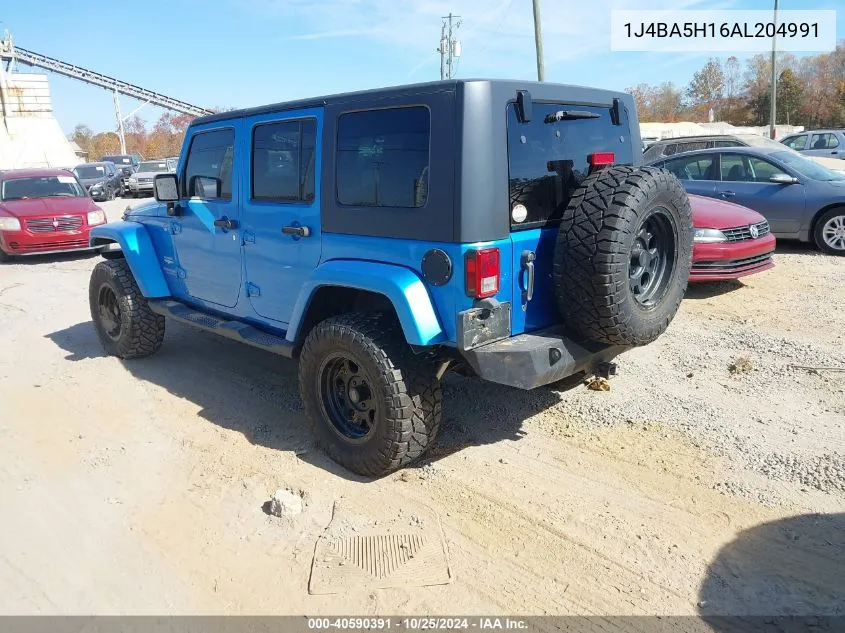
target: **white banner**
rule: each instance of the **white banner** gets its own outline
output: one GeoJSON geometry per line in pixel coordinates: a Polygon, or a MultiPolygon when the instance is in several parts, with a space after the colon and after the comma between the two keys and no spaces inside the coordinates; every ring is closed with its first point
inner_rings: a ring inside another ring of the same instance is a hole
{"type": "Polygon", "coordinates": [[[787,52],[828,52],[836,48],[836,10],[778,10],[776,18],[772,10],[611,10],[611,51],[699,52],[763,52],[772,50],[772,39],[776,39],[777,50],[787,52]]]}

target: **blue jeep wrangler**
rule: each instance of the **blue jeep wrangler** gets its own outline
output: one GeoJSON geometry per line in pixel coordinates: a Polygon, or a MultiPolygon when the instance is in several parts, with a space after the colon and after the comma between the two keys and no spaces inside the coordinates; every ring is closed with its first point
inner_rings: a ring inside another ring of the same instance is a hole
{"type": "Polygon", "coordinates": [[[638,167],[641,143],[633,100],[628,94],[554,84],[481,80],[440,82],[327,97],[222,113],[196,119],[187,131],[176,174],[156,175],[154,200],[125,213],[124,220],[93,229],[92,246],[112,245],[90,277],[90,307],[97,334],[108,352],[126,360],[149,356],[162,345],[166,317],[299,361],[300,390],[305,412],[318,440],[333,459],[356,473],[377,476],[393,471],[421,456],[436,436],[442,416],[441,378],[449,370],[526,390],[574,376],[605,372],[619,352],[657,339],[672,320],[687,285],[692,246],[690,203],[680,183],[665,170],[638,167]]]}

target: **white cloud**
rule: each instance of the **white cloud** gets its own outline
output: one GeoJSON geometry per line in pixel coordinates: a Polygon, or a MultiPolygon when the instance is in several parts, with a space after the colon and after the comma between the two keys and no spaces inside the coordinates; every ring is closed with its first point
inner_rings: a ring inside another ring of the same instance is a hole
{"type": "MultiPolygon", "coordinates": [[[[417,61],[408,65],[408,78],[429,64],[437,65],[437,56],[433,54],[439,42],[441,17],[451,12],[461,16],[462,25],[458,32],[463,51],[461,75],[512,76],[525,74],[534,65],[533,16],[530,0],[333,0],[239,0],[238,6],[258,13],[266,18],[284,18],[287,39],[314,40],[361,38],[371,44],[383,47],[385,55],[399,55],[417,61]]],[[[611,9],[642,9],[642,0],[594,0],[586,3],[561,0],[542,0],[542,20],[546,63],[549,75],[565,76],[565,64],[609,52],[609,24],[611,9]]],[[[653,0],[648,8],[674,10],[697,8],[728,8],[739,0],[653,0]]]]}

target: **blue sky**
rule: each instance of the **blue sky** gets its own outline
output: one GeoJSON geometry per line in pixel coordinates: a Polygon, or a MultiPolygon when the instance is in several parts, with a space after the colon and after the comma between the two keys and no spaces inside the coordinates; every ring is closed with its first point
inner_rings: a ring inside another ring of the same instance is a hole
{"type": "MultiPolygon", "coordinates": [[[[440,36],[440,17],[451,11],[462,16],[463,24],[458,33],[463,45],[457,77],[501,77],[531,79],[536,76],[531,0],[141,0],[125,2],[46,0],[4,0],[0,9],[0,29],[8,29],[19,46],[67,61],[202,106],[249,106],[297,98],[439,78],[439,56],[435,52],[440,36]]],[[[709,54],[610,52],[609,29],[610,9],[715,9],[770,9],[773,1],[769,0],[542,0],[547,80],[619,89],[642,82],[685,84],[709,54]]],[[[112,98],[105,90],[50,74],[55,114],[66,133],[82,122],[97,130],[115,129],[112,98]]],[[[839,0],[780,0],[781,9],[842,9],[839,0]]],[[[837,13],[837,37],[845,38],[845,9],[837,13]]],[[[138,113],[147,120],[155,120],[162,112],[148,105],[138,113]]],[[[125,115],[141,103],[123,97],[122,108],[125,115]]]]}

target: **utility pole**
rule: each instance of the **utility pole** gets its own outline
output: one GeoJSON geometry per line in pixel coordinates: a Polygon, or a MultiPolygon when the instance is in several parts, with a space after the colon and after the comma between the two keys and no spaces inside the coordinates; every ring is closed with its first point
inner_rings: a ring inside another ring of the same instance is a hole
{"type": "Polygon", "coordinates": [[[542,30],[541,25],[540,4],[539,6],[540,0],[533,0],[533,9],[535,33],[536,56],[538,81],[543,82],[545,79],[543,52],[542,30]]]}
{"type": "Polygon", "coordinates": [[[462,22],[459,16],[451,14],[442,18],[442,22],[440,46],[437,50],[441,55],[440,74],[441,80],[452,79],[455,75],[455,59],[460,57],[461,53],[461,43],[453,37],[453,33],[461,26],[462,22]]]}
{"type": "Polygon", "coordinates": [[[116,89],[114,92],[114,99],[115,113],[118,124],[118,133],[120,144],[120,154],[126,154],[126,146],[123,119],[121,114],[119,98],[119,94],[116,89]]]}
{"type": "Polygon", "coordinates": [[[777,86],[776,63],[776,40],[777,22],[778,0],[774,0],[774,20],[775,32],[773,36],[772,46],[771,67],[771,71],[770,126],[770,138],[776,141],[776,120],[777,106],[776,102],[777,96],[776,92],[777,86]]]}

